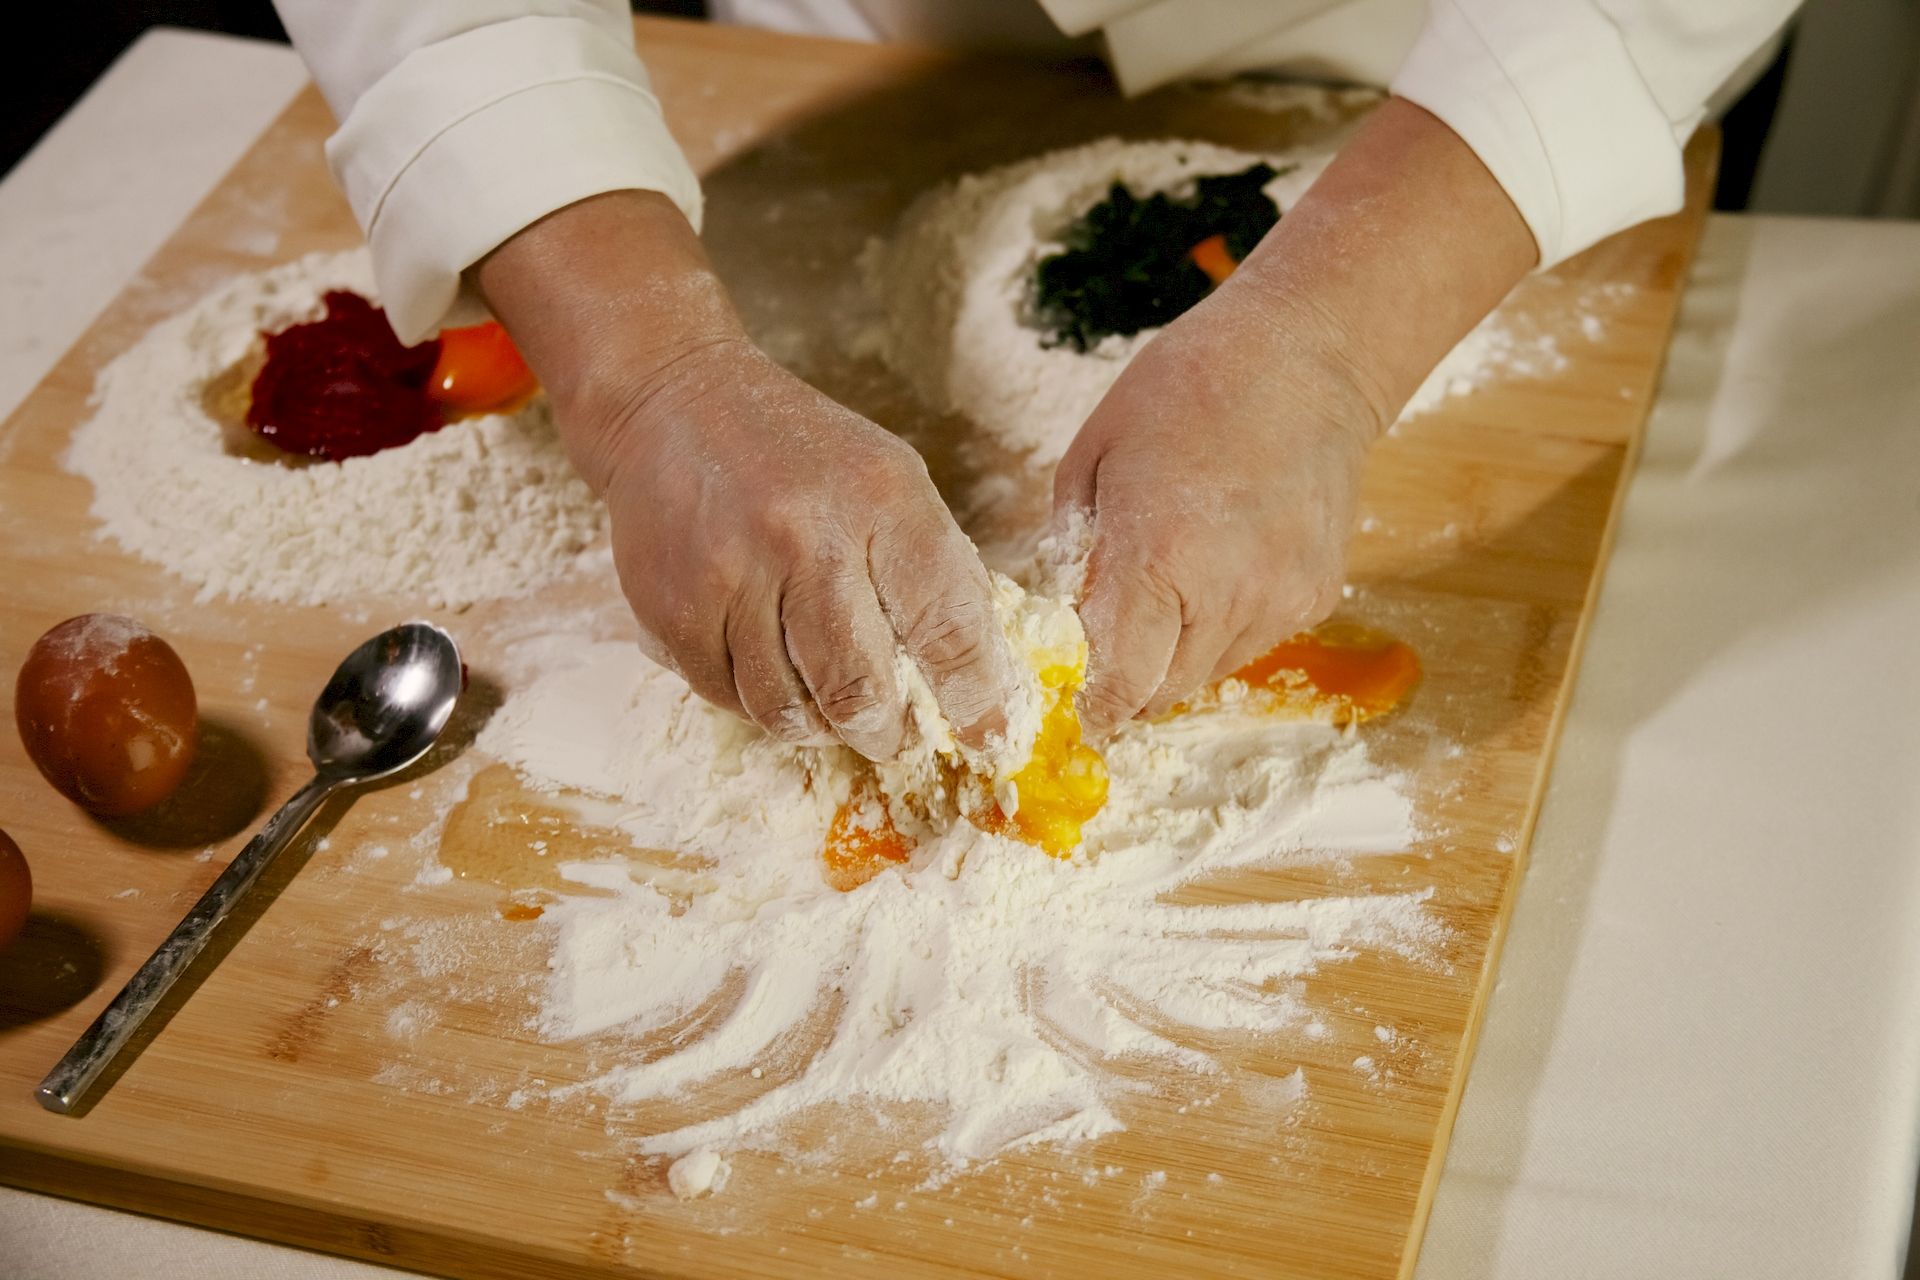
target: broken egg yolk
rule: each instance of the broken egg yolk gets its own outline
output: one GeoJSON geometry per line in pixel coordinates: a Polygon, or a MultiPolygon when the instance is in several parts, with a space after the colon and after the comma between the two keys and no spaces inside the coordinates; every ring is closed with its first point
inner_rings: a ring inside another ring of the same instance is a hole
{"type": "Polygon", "coordinates": [[[1010,778],[1017,796],[1016,811],[1009,820],[996,805],[983,828],[1004,830],[1058,858],[1069,858],[1082,842],[1082,829],[1105,805],[1110,780],[1102,756],[1083,742],[1073,692],[1084,680],[1084,662],[1078,666],[1054,665],[1037,672],[1046,706],[1029,761],[1010,778]]]}
{"type": "MultiPolygon", "coordinates": [[[[1073,694],[1084,679],[1084,657],[1077,663],[1048,665],[1035,672],[1044,697],[1042,718],[1028,762],[1007,779],[1018,800],[1011,818],[994,802],[967,817],[982,830],[1011,837],[1036,846],[1055,858],[1069,858],[1082,842],[1082,826],[1102,809],[1108,794],[1108,774],[1100,754],[1083,742],[1073,694]]],[[[844,892],[863,885],[890,866],[906,864],[916,843],[895,828],[874,780],[864,778],[834,814],[822,853],[825,875],[831,886],[844,892]]]]}
{"type": "Polygon", "coordinates": [[[875,785],[858,784],[853,795],[839,806],[829,828],[822,854],[827,881],[835,888],[846,893],[872,879],[889,866],[907,863],[915,843],[895,828],[875,785]]]}
{"type": "Polygon", "coordinates": [[[439,355],[425,386],[427,395],[457,416],[510,412],[520,407],[538,391],[538,382],[503,327],[494,321],[471,326],[443,330],[439,337],[439,355]]]}
{"type": "MultiPolygon", "coordinates": [[[[1288,639],[1226,677],[1272,697],[1264,709],[1280,717],[1320,720],[1344,727],[1394,710],[1408,697],[1423,675],[1419,658],[1411,646],[1375,630],[1351,623],[1330,623],[1288,639]]],[[[966,816],[980,829],[1035,845],[1054,858],[1068,859],[1082,843],[1084,825],[1100,812],[1108,797],[1109,777],[1102,755],[1083,742],[1074,696],[1085,677],[1084,647],[1078,662],[1049,661],[1034,672],[1043,694],[1042,718],[1028,763],[1007,778],[1016,799],[1011,817],[993,801],[966,816]]],[[[822,854],[827,879],[838,890],[849,891],[910,858],[916,843],[893,826],[875,780],[867,777],[835,813],[822,854]]],[[[1217,684],[1195,699],[1202,710],[1221,695],[1217,684]]],[[[1194,704],[1180,704],[1163,719],[1196,710],[1194,704]]]]}
{"type": "Polygon", "coordinates": [[[1331,623],[1293,637],[1232,673],[1230,679],[1273,693],[1280,699],[1280,709],[1344,724],[1362,722],[1396,708],[1410,693],[1421,679],[1421,665],[1413,648],[1380,632],[1351,623],[1331,623]]]}

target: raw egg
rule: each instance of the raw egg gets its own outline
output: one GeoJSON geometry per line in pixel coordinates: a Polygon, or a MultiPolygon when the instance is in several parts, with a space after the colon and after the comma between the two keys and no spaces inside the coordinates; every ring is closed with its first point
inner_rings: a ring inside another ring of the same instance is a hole
{"type": "Polygon", "coordinates": [[[4,831],[0,831],[0,948],[6,947],[23,929],[29,912],[32,891],[31,876],[27,863],[18,846],[4,831]]]}
{"type": "Polygon", "coordinates": [[[519,407],[539,389],[537,381],[504,328],[494,321],[473,326],[443,330],[439,338],[439,356],[427,383],[427,394],[454,414],[467,415],[507,412],[519,407]]]}
{"type": "Polygon", "coordinates": [[[997,802],[967,816],[976,826],[993,834],[1006,835],[1039,847],[1051,856],[1069,860],[1082,843],[1082,828],[1104,807],[1110,782],[1102,755],[1082,741],[1080,723],[1072,694],[1084,683],[1086,658],[1084,646],[1073,662],[1041,666],[1035,671],[1044,696],[1042,720],[1029,761],[1010,777],[1017,799],[1016,811],[1010,818],[997,802]]]}
{"type": "Polygon", "coordinates": [[[1290,639],[1232,673],[1230,678],[1277,695],[1285,708],[1339,724],[1364,721],[1395,709],[1412,691],[1421,678],[1421,665],[1415,650],[1401,641],[1356,624],[1332,622],[1290,639]]]}
{"type": "Polygon", "coordinates": [[[908,862],[915,843],[895,828],[876,787],[866,784],[856,786],[854,795],[840,805],[830,826],[822,854],[827,882],[844,893],[855,889],[891,866],[908,862]]]}
{"type": "Polygon", "coordinates": [[[1054,667],[1040,671],[1039,678],[1048,700],[1030,761],[1012,777],[1019,801],[1011,822],[1019,837],[1058,858],[1069,858],[1081,843],[1083,826],[1103,808],[1108,792],[1108,776],[1102,756],[1083,742],[1073,692],[1084,679],[1084,662],[1078,667],[1054,667]]]}
{"type": "Polygon", "coordinates": [[[35,642],[18,674],[15,709],[18,728],[29,757],[53,786],[76,803],[100,816],[117,817],[141,812],[165,800],[180,785],[192,761],[197,739],[197,706],[192,680],[174,649],[138,621],[119,615],[88,614],[61,622],[35,642]]]}

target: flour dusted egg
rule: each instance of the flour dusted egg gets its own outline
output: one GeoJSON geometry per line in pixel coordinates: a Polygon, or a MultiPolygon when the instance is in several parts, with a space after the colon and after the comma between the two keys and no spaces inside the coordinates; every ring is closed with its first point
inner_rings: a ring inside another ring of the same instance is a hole
{"type": "Polygon", "coordinates": [[[197,740],[197,703],[191,678],[174,649],[137,620],[117,615],[89,613],[58,624],[37,640],[19,671],[15,705],[17,725],[29,757],[53,786],[76,803],[100,816],[125,816],[146,810],[166,799],[180,785],[191,763],[197,740]]]}

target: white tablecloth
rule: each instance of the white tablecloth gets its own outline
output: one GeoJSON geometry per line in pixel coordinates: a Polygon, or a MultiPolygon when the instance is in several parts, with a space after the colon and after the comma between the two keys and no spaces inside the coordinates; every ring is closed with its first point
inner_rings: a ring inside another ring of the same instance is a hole
{"type": "MultiPolygon", "coordinates": [[[[1898,1275],[1912,1220],[1920,1108],[1920,613],[1920,225],[1715,218],[1710,225],[1626,513],[1418,1272],[1421,1280],[1559,1277],[1865,1277],[1898,1275]]],[[[299,64],[282,48],[164,32],[142,41],[0,187],[0,412],[9,412],[301,84],[299,64]]],[[[7,1274],[42,1280],[392,1277],[388,1270],[0,1189],[0,1257],[7,1274]]]]}
{"type": "Polygon", "coordinates": [[[1715,217],[1688,292],[1566,723],[1533,853],[1421,1257],[1420,1280],[1898,1276],[1912,1220],[1920,1093],[1920,224],[1715,217]]]}

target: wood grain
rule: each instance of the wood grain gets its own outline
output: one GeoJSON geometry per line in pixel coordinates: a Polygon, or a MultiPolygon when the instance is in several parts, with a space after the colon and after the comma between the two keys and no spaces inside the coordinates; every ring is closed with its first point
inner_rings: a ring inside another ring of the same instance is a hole
{"type": "MultiPolygon", "coordinates": [[[[818,1162],[741,1153],[728,1195],[688,1207],[665,1193],[662,1166],[628,1154],[643,1120],[586,1098],[517,1104],[522,1085],[582,1080],[620,1044],[542,1045],[524,1027],[545,958],[538,930],[501,921],[490,886],[413,884],[452,788],[482,763],[463,745],[501,692],[499,651],[519,626],[561,610],[617,628],[621,606],[602,580],[442,618],[467,644],[477,681],[452,743],[419,774],[329,809],[171,1004],[160,1030],[87,1116],[56,1118],[31,1103],[31,1086],[244,840],[246,829],[299,782],[304,710],[338,657],[372,629],[420,610],[402,599],[315,610],[210,601],[93,537],[88,486],[57,462],[99,369],[153,323],[232,273],[357,239],[320,159],[328,112],[311,90],[291,105],[0,431],[0,657],[11,671],[37,634],[71,613],[106,608],[140,615],[173,640],[199,681],[209,749],[185,796],[158,817],[110,826],[89,821],[45,787],[9,733],[0,742],[0,821],[32,859],[39,896],[26,939],[0,959],[0,1181],[433,1272],[464,1276],[1159,1275],[1391,1276],[1410,1272],[1514,896],[1582,632],[1703,213],[1715,142],[1704,136],[1688,152],[1688,210],[1618,237],[1526,286],[1509,306],[1516,321],[1557,338],[1565,368],[1488,387],[1384,440],[1369,467],[1348,614],[1414,642],[1428,674],[1411,707],[1377,729],[1375,753],[1416,771],[1425,840],[1408,854],[1272,874],[1216,892],[1280,897],[1427,888],[1450,937],[1434,963],[1366,952],[1309,980],[1303,995],[1333,1031],[1326,1039],[1228,1047],[1236,1083],[1202,1108],[1172,1093],[1127,1111],[1128,1130],[1083,1150],[1025,1152],[936,1190],[880,1168],[893,1140],[858,1115],[820,1118],[818,1162]],[[1302,1068],[1307,1101],[1274,1110],[1257,1085],[1302,1068]]],[[[707,178],[710,246],[757,333],[796,367],[926,446],[947,485],[966,478],[951,436],[872,366],[841,357],[832,333],[855,251],[917,193],[942,177],[1100,135],[1186,136],[1267,148],[1325,132],[1326,123],[1184,88],[1122,103],[1094,68],[980,61],[645,20],[640,39],[677,133],[707,178]]]]}

